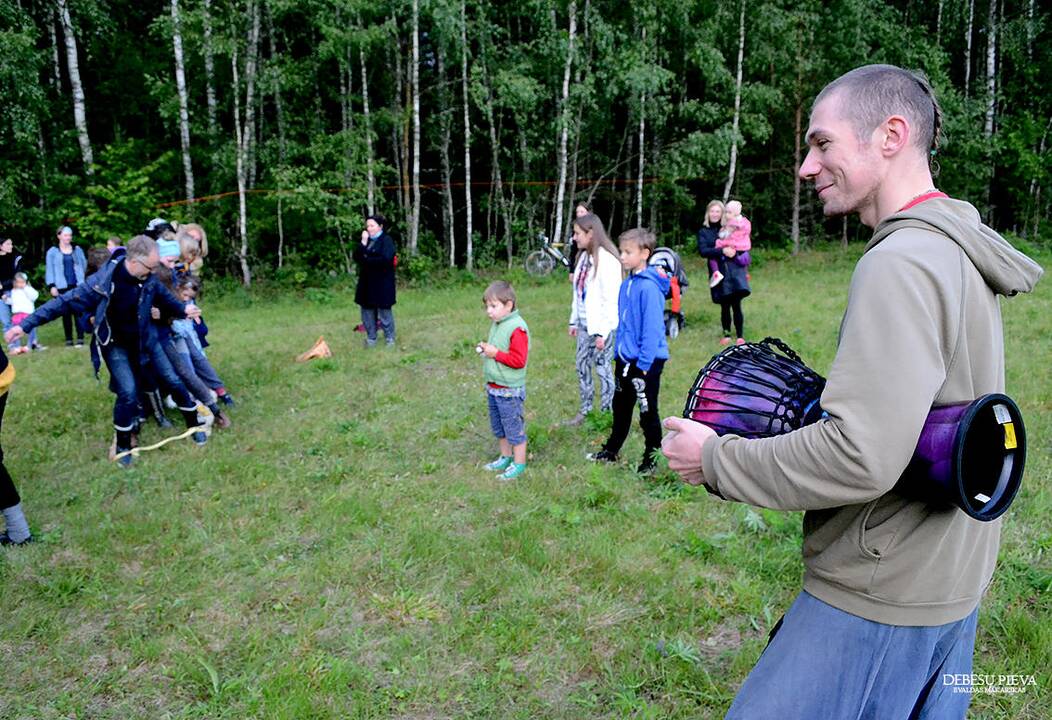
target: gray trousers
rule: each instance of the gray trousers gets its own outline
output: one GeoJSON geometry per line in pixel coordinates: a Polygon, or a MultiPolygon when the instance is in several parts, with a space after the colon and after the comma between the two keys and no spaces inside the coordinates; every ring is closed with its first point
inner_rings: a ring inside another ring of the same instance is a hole
{"type": "Polygon", "coordinates": [[[599,379],[600,391],[600,411],[607,412],[611,410],[615,388],[613,364],[616,331],[612,332],[606,340],[603,351],[596,348],[595,337],[589,335],[585,326],[579,324],[577,328],[576,343],[576,368],[579,381],[581,414],[585,414],[592,410],[594,398],[594,384],[592,375],[593,367],[599,379]]]}
{"type": "Polygon", "coordinates": [[[377,338],[377,319],[383,330],[387,345],[395,344],[395,325],[392,308],[376,308],[361,306],[361,317],[367,337],[366,344],[370,346],[375,345],[377,338]]]}

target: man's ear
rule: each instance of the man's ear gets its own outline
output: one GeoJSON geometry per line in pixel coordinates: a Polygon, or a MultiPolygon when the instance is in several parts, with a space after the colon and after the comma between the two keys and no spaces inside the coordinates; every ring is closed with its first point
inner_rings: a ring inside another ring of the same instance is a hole
{"type": "Polygon", "coordinates": [[[911,129],[907,119],[900,115],[892,115],[880,126],[879,131],[884,135],[880,148],[883,155],[889,157],[896,155],[909,145],[911,133],[911,129]]]}

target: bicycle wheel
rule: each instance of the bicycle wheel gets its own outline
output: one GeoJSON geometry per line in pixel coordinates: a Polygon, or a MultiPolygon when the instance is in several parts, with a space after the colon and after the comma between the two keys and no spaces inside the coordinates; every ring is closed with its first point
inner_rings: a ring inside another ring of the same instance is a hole
{"type": "Polygon", "coordinates": [[[535,250],[527,255],[524,262],[526,271],[532,276],[541,277],[549,275],[555,267],[555,261],[550,256],[542,250],[535,250]]]}

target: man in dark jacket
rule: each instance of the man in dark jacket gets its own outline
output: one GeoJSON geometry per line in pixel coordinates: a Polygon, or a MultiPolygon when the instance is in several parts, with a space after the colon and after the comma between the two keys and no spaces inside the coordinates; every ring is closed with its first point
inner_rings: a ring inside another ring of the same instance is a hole
{"type": "MultiPolygon", "coordinates": [[[[131,449],[133,435],[140,415],[138,388],[144,377],[143,365],[151,363],[161,383],[176,402],[189,428],[200,426],[195,403],[158,344],[151,328],[150,308],[157,307],[164,316],[197,319],[201,311],[194,305],[181,303],[152,274],[160,262],[156,242],[147,236],[137,236],[128,243],[126,255],[114,259],[76,288],[48,302],[5,334],[6,342],[12,342],[36,327],[59,317],[71,310],[78,315],[88,315],[92,318],[94,338],[110,372],[110,389],[117,395],[113,416],[117,439],[116,447],[118,455],[131,449]]],[[[193,440],[199,445],[205,444],[208,435],[203,431],[193,433],[193,440]]],[[[130,466],[133,456],[125,455],[118,460],[122,466],[130,466]]]]}

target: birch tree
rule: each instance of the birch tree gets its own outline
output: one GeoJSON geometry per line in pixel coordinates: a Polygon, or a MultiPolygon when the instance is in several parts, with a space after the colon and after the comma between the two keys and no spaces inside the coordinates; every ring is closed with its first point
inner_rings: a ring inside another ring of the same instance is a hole
{"type": "Polygon", "coordinates": [[[558,160],[558,177],[555,203],[556,217],[553,237],[556,242],[561,242],[563,235],[563,205],[565,193],[567,166],[567,143],[568,139],[570,106],[569,101],[569,86],[573,61],[577,18],[576,0],[571,0],[569,7],[569,23],[566,60],[564,66],[564,70],[560,102],[558,160]]]}
{"type": "Polygon", "coordinates": [[[418,247],[419,226],[421,203],[420,180],[420,133],[421,127],[420,116],[419,57],[419,0],[412,0],[412,69],[411,74],[412,98],[413,146],[412,184],[413,200],[410,220],[409,235],[409,255],[416,255],[418,247]]]}
{"type": "Polygon", "coordinates": [[[214,63],[212,37],[211,12],[211,0],[204,0],[202,20],[203,24],[203,54],[205,73],[207,114],[209,135],[214,138],[216,133],[217,125],[217,107],[214,76],[214,63]]]}
{"type": "Polygon", "coordinates": [[[374,158],[372,128],[370,111],[368,81],[365,52],[364,47],[360,45],[359,52],[363,108],[363,116],[367,155],[367,203],[369,215],[373,215],[375,211],[375,191],[374,158]]]}
{"type": "Polygon", "coordinates": [[[973,32],[974,12],[974,0],[968,0],[968,10],[966,23],[965,40],[965,69],[963,90],[966,100],[969,96],[971,73],[971,63],[973,32]]]}
{"type": "Polygon", "coordinates": [[[242,274],[242,281],[245,286],[250,286],[252,278],[248,260],[248,239],[246,195],[247,187],[247,167],[255,124],[254,112],[255,102],[254,92],[255,88],[257,55],[260,26],[260,16],[259,7],[254,1],[249,4],[250,25],[247,47],[245,54],[245,110],[243,118],[241,113],[239,60],[236,44],[232,56],[232,67],[234,98],[234,119],[236,150],[236,167],[238,187],[239,211],[239,232],[241,243],[238,253],[238,258],[242,274]]]}
{"type": "Polygon", "coordinates": [[[67,69],[72,91],[74,121],[81,151],[82,160],[86,175],[92,176],[94,172],[93,165],[93,153],[88,131],[86,116],[85,95],[79,70],[77,42],[68,7],[66,0],[57,0],[57,10],[65,41],[67,65],[67,69]]]}
{"type": "Polygon", "coordinates": [[[728,175],[723,194],[723,200],[725,204],[729,198],[735,178],[737,164],[740,118],[741,94],[743,71],[743,63],[745,39],[745,21],[746,1],[742,0],[740,9],[739,26],[739,38],[737,60],[737,69],[735,86],[734,107],[732,126],[732,133],[728,175]]]}
{"type": "Polygon", "coordinates": [[[455,215],[452,191],[452,174],[449,149],[452,135],[452,111],[450,106],[448,86],[446,80],[445,57],[445,46],[440,42],[436,51],[440,106],[439,109],[441,133],[440,158],[443,181],[443,230],[448,243],[448,267],[455,267],[455,215]]]}
{"type": "Polygon", "coordinates": [[[190,127],[187,90],[181,30],[181,21],[178,0],[171,0],[173,56],[175,63],[175,77],[179,104],[180,136],[186,195],[187,202],[191,204],[195,197],[193,172],[190,149],[190,127]]]}
{"type": "Polygon", "coordinates": [[[470,99],[468,77],[468,47],[466,31],[466,0],[461,0],[461,20],[460,29],[461,51],[461,73],[463,105],[465,194],[466,210],[466,239],[465,243],[466,261],[466,267],[469,271],[473,269],[473,226],[472,221],[473,215],[471,167],[471,135],[470,112],[470,99]]]}

